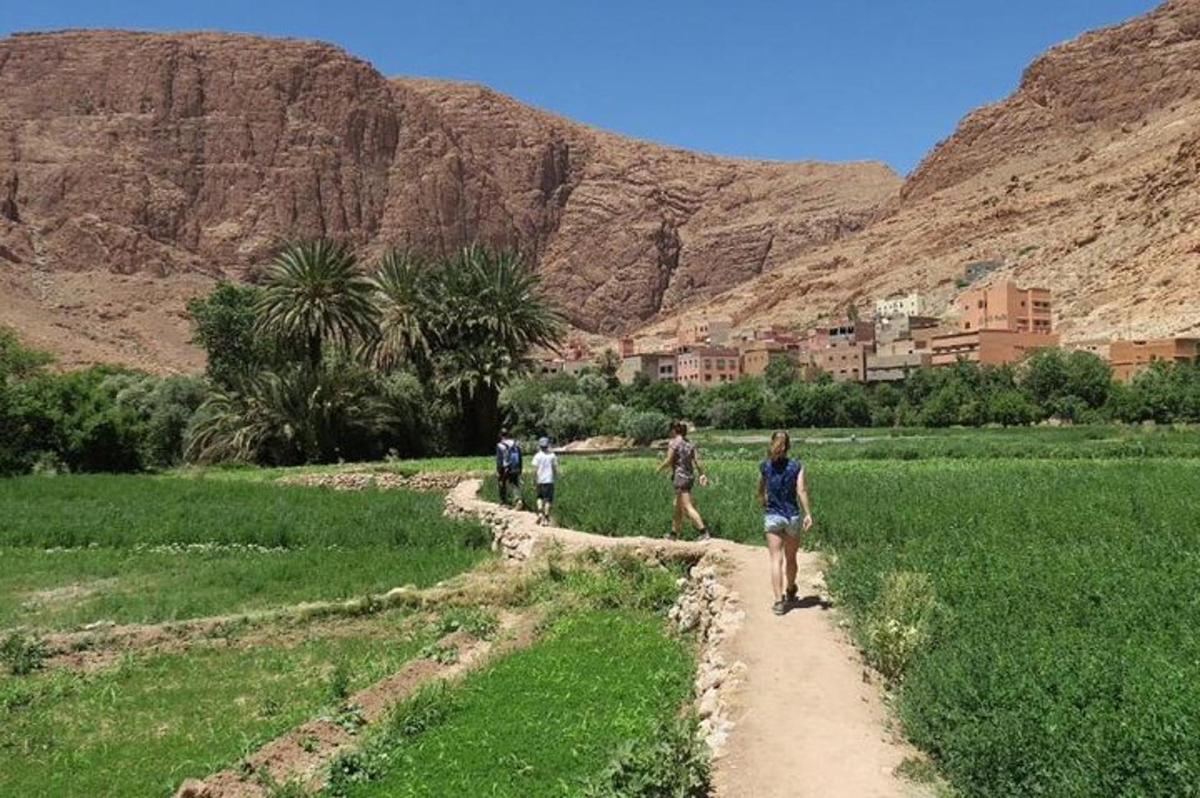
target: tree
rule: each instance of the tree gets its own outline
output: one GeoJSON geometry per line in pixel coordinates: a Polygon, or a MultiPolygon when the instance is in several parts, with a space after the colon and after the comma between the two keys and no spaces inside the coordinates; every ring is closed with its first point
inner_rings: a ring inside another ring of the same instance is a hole
{"type": "Polygon", "coordinates": [[[257,306],[257,330],[298,348],[304,354],[308,366],[315,370],[320,366],[326,344],[332,342],[349,349],[355,343],[376,340],[378,331],[376,306],[372,302],[376,284],[358,273],[356,259],[347,247],[328,240],[288,245],[282,250],[268,270],[266,284],[257,306]]]}
{"type": "Polygon", "coordinates": [[[463,250],[455,259],[441,264],[432,288],[436,316],[428,321],[427,337],[435,354],[434,371],[440,388],[454,397],[463,412],[463,446],[470,451],[484,451],[492,444],[499,427],[498,392],[513,379],[529,371],[531,351],[536,347],[554,348],[565,330],[565,320],[544,294],[538,276],[514,252],[495,253],[477,246],[463,250]]]}
{"type": "Polygon", "coordinates": [[[614,389],[619,386],[618,372],[622,363],[621,359],[617,353],[611,348],[605,348],[597,358],[596,364],[600,375],[605,379],[609,388],[614,389]]]}
{"type": "Polygon", "coordinates": [[[768,388],[773,392],[778,393],[799,379],[799,370],[795,361],[790,356],[773,356],[769,360],[764,372],[763,378],[768,388]]]}
{"type": "Polygon", "coordinates": [[[205,350],[207,357],[207,375],[217,384],[228,387],[238,379],[267,366],[273,362],[277,354],[271,340],[256,331],[256,306],[263,296],[260,288],[221,281],[208,296],[194,298],[188,301],[187,308],[194,330],[193,342],[205,350]]]}
{"type": "Polygon", "coordinates": [[[379,364],[387,370],[407,361],[427,381],[431,375],[430,321],[434,311],[430,294],[431,267],[425,262],[405,252],[393,250],[386,253],[377,268],[373,279],[375,288],[375,301],[379,311],[379,335],[374,344],[374,353],[379,364]]]}

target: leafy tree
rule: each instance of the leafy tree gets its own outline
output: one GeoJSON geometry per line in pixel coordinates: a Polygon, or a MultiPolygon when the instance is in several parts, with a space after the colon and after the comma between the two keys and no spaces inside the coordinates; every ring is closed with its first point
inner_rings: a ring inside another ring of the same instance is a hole
{"type": "Polygon", "coordinates": [[[657,439],[668,437],[671,419],[664,413],[654,410],[635,410],[628,410],[621,419],[620,427],[622,436],[633,439],[638,445],[646,445],[657,439]]]}
{"type": "Polygon", "coordinates": [[[1023,426],[1032,423],[1036,417],[1037,412],[1035,407],[1023,393],[1014,389],[1008,389],[992,394],[988,401],[988,421],[1006,426],[1023,426]]]}
{"type": "Polygon", "coordinates": [[[194,330],[193,342],[205,349],[207,357],[207,375],[217,384],[228,387],[239,379],[273,363],[278,355],[273,340],[260,334],[256,328],[256,308],[263,296],[260,288],[221,281],[208,296],[193,298],[186,305],[194,330]]]}
{"type": "Polygon", "coordinates": [[[345,246],[326,240],[286,246],[267,270],[265,287],[256,307],[258,331],[299,348],[304,354],[309,368],[316,369],[321,365],[326,344],[332,342],[348,349],[355,344],[376,339],[378,332],[378,311],[372,300],[376,284],[359,274],[355,257],[345,246]]]}
{"type": "Polygon", "coordinates": [[[605,380],[610,389],[615,389],[619,384],[617,375],[622,362],[618,353],[611,348],[605,348],[597,358],[596,365],[599,373],[605,380]]]}
{"type": "Polygon", "coordinates": [[[791,357],[783,356],[776,356],[770,358],[764,372],[764,382],[769,389],[776,393],[780,392],[790,385],[798,381],[800,376],[797,364],[791,357]]]}
{"type": "Polygon", "coordinates": [[[592,402],[582,395],[564,394],[549,394],[545,398],[541,427],[552,439],[559,441],[571,441],[588,437],[595,428],[598,415],[592,402]]]}

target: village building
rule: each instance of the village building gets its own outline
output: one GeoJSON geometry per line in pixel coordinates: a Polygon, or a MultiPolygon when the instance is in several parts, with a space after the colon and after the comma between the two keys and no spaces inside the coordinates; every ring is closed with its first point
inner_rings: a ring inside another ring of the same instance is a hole
{"type": "Polygon", "coordinates": [[[1110,355],[1114,376],[1119,381],[1128,382],[1155,363],[1160,362],[1175,364],[1196,363],[1200,354],[1200,339],[1192,338],[1164,338],[1140,340],[1115,340],[1111,342],[1110,355]]]}
{"type": "Polygon", "coordinates": [[[777,359],[790,359],[794,362],[800,364],[797,347],[770,341],[757,341],[742,350],[742,373],[747,376],[762,376],[771,361],[777,359]]]}
{"type": "Polygon", "coordinates": [[[958,332],[933,338],[930,343],[930,362],[933,367],[954,365],[960,359],[984,365],[1000,365],[1017,362],[1032,352],[1039,349],[1055,347],[1059,342],[1059,336],[1054,333],[1021,332],[999,329],[983,329],[969,332],[958,332]]]}
{"type": "Polygon", "coordinates": [[[1053,329],[1051,291],[1041,288],[1021,289],[1008,280],[988,286],[964,292],[959,298],[956,304],[959,311],[959,329],[964,332],[979,330],[1005,330],[1017,332],[1050,333],[1053,329]]]}
{"type": "Polygon", "coordinates": [[[926,302],[923,295],[914,292],[904,295],[898,295],[875,301],[875,317],[877,321],[894,317],[906,316],[913,317],[923,317],[926,313],[926,302]]]}
{"type": "Polygon", "coordinates": [[[674,381],[676,377],[677,357],[674,353],[642,353],[623,358],[617,373],[618,381],[627,384],[632,383],[638,373],[643,374],[651,381],[674,381]]]}
{"type": "Polygon", "coordinates": [[[724,346],[729,342],[733,331],[732,319],[726,317],[701,317],[682,323],[679,327],[677,334],[677,349],[692,346],[724,346]]]}
{"type": "Polygon", "coordinates": [[[916,343],[911,337],[883,343],[876,341],[875,351],[866,355],[865,370],[865,382],[884,382],[905,380],[914,370],[931,365],[931,356],[927,344],[919,351],[916,343]]]}
{"type": "Polygon", "coordinates": [[[740,354],[736,349],[721,347],[696,347],[680,353],[677,359],[676,380],[683,385],[696,385],[702,387],[712,387],[718,384],[735,381],[741,376],[740,354]]]}

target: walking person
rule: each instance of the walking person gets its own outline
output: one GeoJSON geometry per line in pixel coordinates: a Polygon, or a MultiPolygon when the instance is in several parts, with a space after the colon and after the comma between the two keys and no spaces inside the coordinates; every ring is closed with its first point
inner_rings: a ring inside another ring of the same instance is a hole
{"type": "Polygon", "coordinates": [[[501,429],[500,438],[496,448],[496,467],[500,501],[502,505],[509,505],[509,490],[514,490],[514,504],[518,509],[523,508],[523,501],[521,495],[520,479],[522,468],[522,452],[519,444],[511,435],[507,429],[501,429]]]}
{"type": "Polygon", "coordinates": [[[555,486],[559,471],[557,455],[550,450],[550,441],[547,437],[543,437],[538,440],[538,451],[533,458],[533,463],[536,473],[538,523],[548,527],[551,523],[551,511],[555,496],[555,486]]]}
{"type": "Polygon", "coordinates": [[[695,445],[687,439],[687,424],[677,420],[672,426],[673,437],[668,446],[666,457],[657,470],[671,472],[675,494],[672,529],[665,537],[669,539],[678,539],[681,533],[684,515],[688,517],[698,533],[700,541],[710,540],[711,536],[693,500],[693,489],[698,477],[700,486],[707,486],[708,482],[695,445]]]}
{"type": "Polygon", "coordinates": [[[801,532],[807,532],[813,524],[804,466],[800,460],[789,458],[790,435],[782,430],[772,434],[767,458],[760,465],[760,478],[758,488],[758,499],[764,511],[764,529],[769,552],[772,595],[776,599],[772,608],[775,615],[783,615],[797,594],[797,557],[801,532]]]}

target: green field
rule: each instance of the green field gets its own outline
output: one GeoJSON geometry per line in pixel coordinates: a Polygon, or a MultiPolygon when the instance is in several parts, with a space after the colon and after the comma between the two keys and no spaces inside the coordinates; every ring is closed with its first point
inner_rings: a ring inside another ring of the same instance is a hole
{"type": "Polygon", "coordinates": [[[7,796],[169,796],[185,777],[201,777],[232,764],[264,743],[322,711],[333,712],[339,700],[336,673],[345,673],[345,691],[357,690],[393,672],[437,633],[397,611],[336,628],[243,631],[260,635],[261,642],[236,636],[183,652],[127,656],[113,667],[88,674],[61,670],[20,677],[0,676],[0,794],[7,796]],[[289,641],[286,631],[302,637],[289,641]]]}
{"type": "MultiPolygon", "coordinates": [[[[954,458],[931,457],[896,461],[823,456],[821,445],[801,445],[798,455],[812,454],[808,475],[818,526],[810,543],[831,555],[830,586],[852,614],[867,655],[898,681],[897,706],[910,739],[932,755],[946,776],[967,796],[1194,795],[1200,784],[1200,520],[1200,461],[1184,458],[954,458]]],[[[556,514],[566,526],[615,535],[661,534],[669,528],[672,488],[648,457],[564,461],[556,514]]],[[[761,544],[760,511],[754,504],[758,451],[741,458],[710,458],[714,486],[696,491],[696,503],[716,535],[761,544]]],[[[910,441],[937,450],[945,436],[910,441]]],[[[973,435],[959,445],[978,445],[973,435]]]]}
{"type": "Polygon", "coordinates": [[[402,714],[388,738],[377,745],[378,771],[367,781],[342,780],[329,791],[332,795],[440,798],[447,795],[476,794],[507,798],[577,796],[627,740],[643,741],[665,720],[674,716],[691,695],[692,655],[682,643],[665,638],[662,618],[640,610],[588,610],[561,617],[535,647],[509,656],[470,679],[463,687],[439,697],[434,723],[404,732],[411,715],[402,714]]]}
{"type": "Polygon", "coordinates": [[[22,625],[62,628],[100,620],[150,622],[260,609],[305,601],[358,597],[407,584],[426,586],[471,567],[488,556],[489,534],[479,525],[442,518],[442,496],[395,491],[344,492],[243,481],[100,475],[63,477],[23,477],[0,481],[0,628],[22,625]]]}

